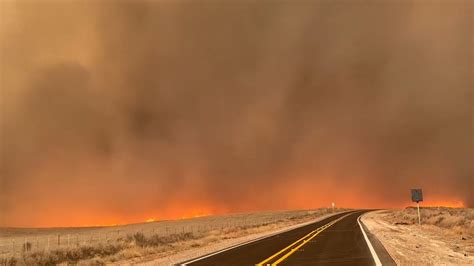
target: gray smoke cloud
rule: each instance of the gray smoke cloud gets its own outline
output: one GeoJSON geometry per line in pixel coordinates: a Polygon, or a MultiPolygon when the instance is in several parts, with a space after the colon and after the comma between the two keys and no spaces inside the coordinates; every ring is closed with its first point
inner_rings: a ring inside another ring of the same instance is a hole
{"type": "Polygon", "coordinates": [[[141,221],[149,215],[166,218],[197,212],[215,213],[264,209],[327,207],[334,200],[342,207],[400,207],[409,203],[409,188],[423,187],[427,203],[461,201],[467,206],[474,206],[473,147],[473,30],[471,1],[386,2],[374,1],[202,1],[90,1],[50,2],[2,1],[1,44],[1,110],[0,225],[21,226],[79,225],[96,223],[141,221]]]}

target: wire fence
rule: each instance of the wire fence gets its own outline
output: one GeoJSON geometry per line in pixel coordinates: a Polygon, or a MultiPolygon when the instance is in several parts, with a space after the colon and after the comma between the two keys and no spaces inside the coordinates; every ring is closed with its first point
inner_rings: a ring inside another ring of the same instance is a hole
{"type": "Polygon", "coordinates": [[[138,233],[142,234],[146,237],[154,236],[163,237],[180,234],[188,233],[197,234],[205,234],[211,231],[222,231],[220,233],[225,233],[235,229],[249,228],[256,227],[304,218],[303,216],[312,216],[307,212],[286,212],[276,216],[275,213],[261,214],[257,216],[247,215],[233,215],[225,218],[216,216],[195,218],[186,220],[154,222],[143,224],[136,224],[114,227],[102,227],[86,229],[82,229],[77,232],[73,230],[62,229],[57,233],[46,234],[47,233],[5,237],[0,237],[0,258],[13,257],[18,257],[28,253],[41,252],[85,246],[102,245],[124,241],[129,238],[138,233]]]}

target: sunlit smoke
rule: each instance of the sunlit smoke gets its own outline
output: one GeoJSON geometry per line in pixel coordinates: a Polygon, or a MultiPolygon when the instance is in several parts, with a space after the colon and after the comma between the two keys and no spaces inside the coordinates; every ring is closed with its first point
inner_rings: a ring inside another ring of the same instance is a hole
{"type": "Polygon", "coordinates": [[[131,1],[2,1],[0,29],[1,68],[0,226],[59,226],[127,223],[256,210],[329,207],[332,201],[340,207],[404,207],[410,204],[410,188],[423,187],[427,205],[446,203],[455,206],[474,206],[473,147],[473,1],[295,1],[233,1],[229,3],[214,1],[131,1]]]}

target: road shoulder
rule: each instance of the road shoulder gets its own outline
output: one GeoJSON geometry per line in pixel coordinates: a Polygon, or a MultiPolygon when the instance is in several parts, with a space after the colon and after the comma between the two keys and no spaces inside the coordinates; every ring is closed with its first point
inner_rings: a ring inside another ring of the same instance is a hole
{"type": "Polygon", "coordinates": [[[474,265],[474,238],[469,235],[459,235],[451,228],[441,228],[438,226],[427,224],[419,225],[405,218],[407,210],[383,210],[369,213],[365,215],[361,219],[371,233],[385,248],[397,265],[474,265]]]}
{"type": "Polygon", "coordinates": [[[368,214],[369,213],[364,213],[366,214],[361,215],[361,225],[367,236],[370,242],[382,265],[397,265],[395,261],[390,255],[381,242],[372,232],[368,229],[363,220],[364,216],[368,214]]]}

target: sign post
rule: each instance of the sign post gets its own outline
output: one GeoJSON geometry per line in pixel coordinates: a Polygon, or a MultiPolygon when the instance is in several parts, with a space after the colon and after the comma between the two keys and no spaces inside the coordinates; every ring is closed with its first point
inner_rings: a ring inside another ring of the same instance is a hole
{"type": "Polygon", "coordinates": [[[423,201],[423,198],[422,189],[411,189],[411,194],[412,202],[416,202],[417,204],[417,209],[419,225],[421,225],[421,219],[419,207],[419,202],[423,201]]]}

